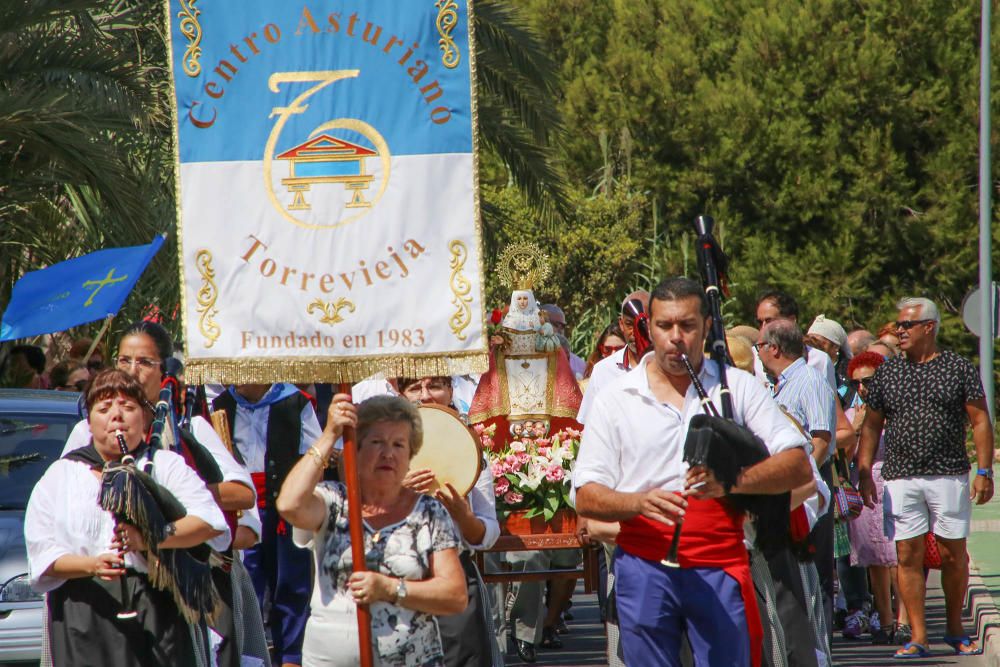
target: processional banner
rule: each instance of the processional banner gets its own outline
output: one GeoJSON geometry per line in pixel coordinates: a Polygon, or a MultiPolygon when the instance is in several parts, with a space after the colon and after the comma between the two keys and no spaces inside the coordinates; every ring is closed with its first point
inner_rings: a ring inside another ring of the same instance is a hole
{"type": "Polygon", "coordinates": [[[448,0],[337,0],[290,3],[267,0],[168,0],[172,70],[176,107],[180,255],[187,373],[191,382],[354,381],[379,371],[392,375],[419,376],[483,371],[486,367],[476,155],[474,61],[469,4],[448,0]]]}

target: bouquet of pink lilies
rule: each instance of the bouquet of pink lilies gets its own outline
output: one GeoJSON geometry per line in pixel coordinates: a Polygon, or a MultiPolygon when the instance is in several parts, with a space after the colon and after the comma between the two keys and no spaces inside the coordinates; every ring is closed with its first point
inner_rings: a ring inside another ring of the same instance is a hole
{"type": "Polygon", "coordinates": [[[545,438],[546,426],[541,421],[521,423],[513,430],[511,439],[505,447],[497,448],[494,443],[495,424],[488,427],[477,425],[476,430],[487,453],[494,477],[494,487],[498,518],[503,519],[513,511],[527,510],[525,519],[541,515],[548,522],[558,510],[572,508],[569,499],[573,464],[579,448],[581,433],[574,429],[567,428],[545,438]]]}

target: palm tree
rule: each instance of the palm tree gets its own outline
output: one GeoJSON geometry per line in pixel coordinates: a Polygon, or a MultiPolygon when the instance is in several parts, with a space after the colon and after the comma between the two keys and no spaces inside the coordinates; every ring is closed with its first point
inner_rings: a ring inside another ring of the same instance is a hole
{"type": "Polygon", "coordinates": [[[487,148],[493,150],[508,169],[512,181],[525,195],[528,201],[551,221],[568,210],[564,176],[554,158],[552,148],[562,131],[555,98],[556,69],[544,51],[540,39],[527,25],[514,5],[506,0],[477,0],[474,4],[474,28],[477,45],[477,80],[479,132],[487,148]]]}
{"type": "MultiPolygon", "coordinates": [[[[163,40],[158,30],[162,10],[134,0],[7,0],[0,4],[0,305],[8,300],[13,284],[26,271],[105,247],[148,243],[156,231],[168,231],[173,219],[171,164],[168,141],[170,134],[163,40]]],[[[144,302],[177,303],[176,264],[161,256],[156,262],[167,268],[165,281],[155,281],[155,294],[144,294],[144,302]]],[[[147,280],[138,287],[149,291],[147,280]]]]}
{"type": "Polygon", "coordinates": [[[7,0],[0,4],[0,255],[0,301],[4,301],[14,281],[27,266],[66,259],[86,241],[71,223],[69,190],[91,193],[102,201],[105,210],[125,219],[141,220],[148,207],[139,197],[131,154],[136,141],[165,119],[145,67],[131,53],[121,50],[120,16],[107,10],[127,11],[123,6],[97,0],[7,0]]]}

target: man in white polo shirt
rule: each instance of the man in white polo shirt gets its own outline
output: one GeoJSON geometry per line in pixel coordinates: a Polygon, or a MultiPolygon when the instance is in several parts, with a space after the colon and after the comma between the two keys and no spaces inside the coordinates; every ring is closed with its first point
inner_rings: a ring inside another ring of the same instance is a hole
{"type": "MultiPolygon", "coordinates": [[[[578,512],[585,517],[621,523],[615,567],[619,619],[626,663],[638,665],[678,665],[682,633],[686,632],[697,664],[759,666],[761,658],[761,627],[744,543],[743,514],[724,498],[727,492],[708,470],[689,469],[682,459],[689,421],[703,409],[680,357],[685,352],[710,397],[719,405],[720,383],[716,366],[704,363],[704,344],[712,322],[701,285],[684,277],[661,282],[652,295],[649,311],[654,354],[645,356],[633,371],[615,380],[596,396],[588,418],[574,475],[578,512]],[[676,521],[684,522],[679,554],[680,568],[665,567],[661,562],[669,550],[676,521]]],[[[735,419],[760,437],[772,452],[770,458],[744,470],[730,493],[779,494],[809,483],[813,479],[804,436],[786,419],[766,390],[750,375],[732,368],[728,374],[735,419]]]]}

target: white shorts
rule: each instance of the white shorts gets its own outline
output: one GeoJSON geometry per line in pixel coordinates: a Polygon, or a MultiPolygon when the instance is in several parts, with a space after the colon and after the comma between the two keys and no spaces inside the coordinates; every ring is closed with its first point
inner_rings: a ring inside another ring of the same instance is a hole
{"type": "Polygon", "coordinates": [[[968,474],[904,478],[885,481],[883,500],[884,530],[887,538],[898,541],[914,538],[929,532],[946,539],[964,539],[970,533],[971,507],[969,480],[968,474]]]}

